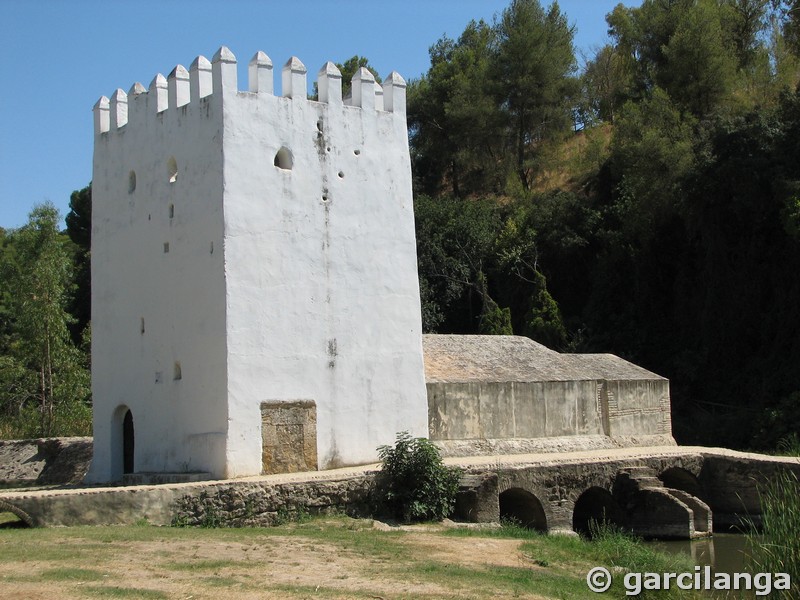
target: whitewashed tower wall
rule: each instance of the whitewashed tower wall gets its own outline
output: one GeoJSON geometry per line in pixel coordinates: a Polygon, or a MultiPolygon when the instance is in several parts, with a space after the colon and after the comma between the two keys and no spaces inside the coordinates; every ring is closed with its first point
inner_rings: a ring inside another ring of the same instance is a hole
{"type": "Polygon", "coordinates": [[[340,72],[328,62],[318,74],[319,102],[306,99],[306,69],[296,57],[289,60],[280,73],[282,97],[274,94],[272,61],[260,51],[248,65],[248,92],[238,91],[236,58],[223,46],[211,63],[199,56],[189,71],[177,66],[166,80],[158,75],[147,91],[137,83],[127,96],[121,91],[95,105],[95,149],[93,187],[93,376],[95,456],[89,480],[108,481],[121,475],[121,416],[129,407],[135,419],[135,471],[207,470],[219,478],[261,473],[261,402],[315,402],[318,469],[375,461],[377,445],[391,442],[398,431],[427,436],[427,404],[423,373],[420,314],[405,107],[405,82],[393,72],[380,87],[365,68],[354,76],[352,98],[342,102],[340,72]]]}

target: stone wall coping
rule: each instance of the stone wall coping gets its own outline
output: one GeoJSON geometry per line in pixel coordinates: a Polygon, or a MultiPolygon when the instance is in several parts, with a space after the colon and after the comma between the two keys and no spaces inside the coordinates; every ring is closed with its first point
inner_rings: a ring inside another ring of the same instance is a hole
{"type": "MultiPolygon", "coordinates": [[[[800,457],[783,457],[736,451],[722,448],[695,446],[661,446],[655,447],[608,449],[590,451],[493,456],[453,457],[444,459],[445,464],[460,467],[470,471],[547,466],[590,464],[680,456],[710,458],[714,457],[800,466],[800,457]]],[[[149,490],[173,490],[177,492],[202,487],[219,487],[233,484],[274,485],[319,481],[324,482],[344,481],[355,478],[373,475],[381,469],[379,463],[324,471],[256,476],[235,479],[153,485],[100,487],[82,487],[27,491],[10,491],[0,493],[0,499],[10,503],[14,500],[49,496],[103,494],[111,492],[145,492],[149,490]]]]}

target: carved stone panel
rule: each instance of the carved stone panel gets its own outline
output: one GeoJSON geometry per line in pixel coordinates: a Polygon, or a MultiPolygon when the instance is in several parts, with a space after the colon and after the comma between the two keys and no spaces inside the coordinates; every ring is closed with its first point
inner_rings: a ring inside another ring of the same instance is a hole
{"type": "Polygon", "coordinates": [[[286,402],[270,401],[261,403],[262,433],[262,474],[268,474],[298,472],[317,470],[316,407],[314,400],[287,401],[286,402]]]}

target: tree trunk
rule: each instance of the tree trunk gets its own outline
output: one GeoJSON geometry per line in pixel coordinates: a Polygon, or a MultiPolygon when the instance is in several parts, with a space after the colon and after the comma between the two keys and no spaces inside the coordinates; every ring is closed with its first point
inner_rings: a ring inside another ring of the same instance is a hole
{"type": "Polygon", "coordinates": [[[525,133],[524,120],[522,116],[519,117],[519,126],[517,136],[517,172],[521,183],[526,191],[529,190],[529,184],[527,174],[524,168],[525,144],[525,133]]]}
{"type": "Polygon", "coordinates": [[[451,175],[453,194],[455,198],[460,198],[460,187],[459,182],[457,165],[455,160],[451,160],[451,175]]]}

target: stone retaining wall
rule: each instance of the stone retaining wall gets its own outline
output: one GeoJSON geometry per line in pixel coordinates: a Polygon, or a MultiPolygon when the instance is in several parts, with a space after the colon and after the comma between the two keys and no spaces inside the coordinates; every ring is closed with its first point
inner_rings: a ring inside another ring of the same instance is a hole
{"type": "Polygon", "coordinates": [[[374,472],[352,469],[352,473],[333,475],[303,474],[277,482],[238,480],[104,488],[87,487],[57,490],[9,491],[0,495],[0,511],[11,510],[30,526],[129,525],[144,521],[154,525],[205,526],[267,526],[305,514],[343,513],[354,516],[367,516],[372,508],[374,472]]]}
{"type": "Polygon", "coordinates": [[[222,526],[231,527],[254,526],[271,526],[287,520],[293,520],[307,514],[345,513],[351,516],[364,517],[371,515],[373,505],[373,475],[367,474],[350,479],[269,485],[261,483],[220,485],[205,489],[198,494],[193,491],[179,496],[173,501],[171,510],[172,514],[171,524],[181,526],[222,526]]]}

